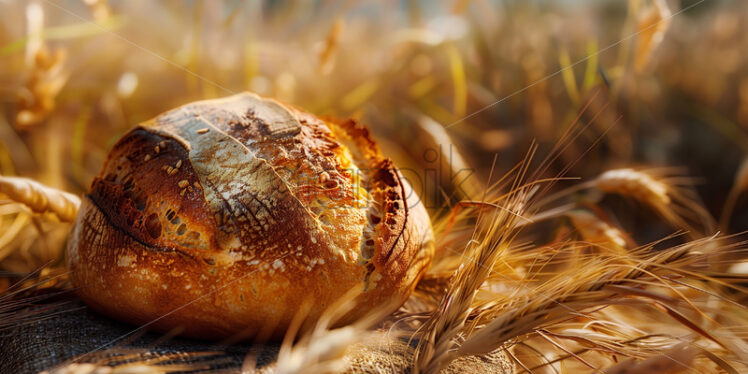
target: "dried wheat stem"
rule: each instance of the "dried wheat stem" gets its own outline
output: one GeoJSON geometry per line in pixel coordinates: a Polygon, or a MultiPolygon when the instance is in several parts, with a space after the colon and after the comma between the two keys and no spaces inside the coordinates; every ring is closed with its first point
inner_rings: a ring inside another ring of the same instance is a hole
{"type": "Polygon", "coordinates": [[[69,222],[74,220],[77,214],[80,204],[80,199],[75,195],[43,185],[30,179],[19,177],[0,176],[0,194],[4,194],[12,201],[26,205],[33,211],[37,213],[42,213],[51,212],[55,214],[63,221],[69,222]]]}

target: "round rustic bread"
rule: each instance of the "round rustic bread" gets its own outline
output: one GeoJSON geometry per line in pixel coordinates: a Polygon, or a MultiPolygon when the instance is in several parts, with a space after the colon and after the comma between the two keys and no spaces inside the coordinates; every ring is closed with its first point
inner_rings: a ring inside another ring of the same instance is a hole
{"type": "Polygon", "coordinates": [[[100,174],[93,180],[90,193],[84,198],[67,251],[67,263],[78,294],[90,307],[115,318],[156,329],[206,339],[259,336],[280,339],[303,304],[308,306],[309,317],[314,318],[356,286],[362,290],[343,322],[351,321],[382,305],[396,306],[405,300],[433,257],[433,236],[428,215],[416,196],[389,159],[380,153],[368,130],[351,121],[325,121],[292,107],[247,92],[223,99],[196,102],[170,111],[129,131],[112,148],[100,174]]]}

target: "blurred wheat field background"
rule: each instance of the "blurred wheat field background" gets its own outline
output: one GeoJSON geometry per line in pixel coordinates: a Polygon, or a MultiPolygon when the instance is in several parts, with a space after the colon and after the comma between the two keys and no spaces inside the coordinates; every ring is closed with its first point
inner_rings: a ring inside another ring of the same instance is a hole
{"type": "MultiPolygon", "coordinates": [[[[514,372],[743,372],[748,369],[745,231],[748,225],[748,5],[744,1],[692,0],[564,1],[212,1],[0,0],[0,175],[25,177],[77,196],[85,193],[114,142],[135,124],[190,101],[221,97],[247,90],[280,99],[318,115],[355,119],[369,126],[386,155],[394,159],[429,208],[437,237],[438,258],[407,304],[384,322],[354,325],[347,330],[322,327],[278,353],[276,372],[336,371],[357,360],[343,348],[365,340],[362,330],[396,329],[412,342],[403,348],[404,366],[411,372],[438,372],[461,358],[505,352],[514,372]],[[418,171],[439,170],[438,185],[429,185],[418,171]]],[[[66,289],[61,259],[70,224],[64,209],[38,208],[6,186],[0,188],[0,331],[45,316],[32,299],[42,288],[66,289]]],[[[168,359],[138,363],[155,371],[168,369],[168,359]]],[[[69,198],[48,193],[51,202],[69,198]]]]}

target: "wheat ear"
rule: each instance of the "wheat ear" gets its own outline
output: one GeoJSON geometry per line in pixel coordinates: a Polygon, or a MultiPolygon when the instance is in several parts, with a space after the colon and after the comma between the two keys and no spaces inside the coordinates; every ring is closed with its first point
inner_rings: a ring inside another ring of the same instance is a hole
{"type": "MultiPolygon", "coordinates": [[[[521,342],[546,326],[558,327],[575,318],[585,316],[608,305],[627,305],[632,306],[652,304],[679,323],[735,355],[739,355],[740,349],[730,348],[727,339],[715,336],[715,330],[707,330],[676,309],[691,307],[693,311],[699,312],[692,303],[682,297],[677,299],[640,287],[647,286],[664,287],[674,291],[679,274],[694,279],[718,281],[710,276],[701,276],[696,269],[702,266],[714,250],[706,246],[716,239],[712,237],[691,242],[681,246],[653,253],[647,246],[638,250],[640,258],[630,257],[638,264],[622,263],[617,260],[617,256],[609,257],[595,255],[584,262],[585,266],[565,273],[561,273],[520,295],[510,295],[503,300],[497,300],[492,308],[487,308],[474,320],[487,321],[474,332],[469,334],[461,345],[447,354],[447,361],[466,355],[480,355],[501,348],[505,348],[513,342],[521,342]]],[[[638,355],[636,350],[621,353],[622,345],[613,350],[630,357],[638,355]]],[[[585,339],[586,344],[595,344],[595,340],[585,339]]],[[[569,353],[570,357],[584,361],[573,353],[569,353]]],[[[709,357],[716,362],[721,359],[709,357]]]]}
{"type": "Polygon", "coordinates": [[[34,212],[39,213],[45,213],[50,212],[55,214],[61,221],[70,222],[75,220],[80,204],[80,198],[72,194],[43,185],[35,181],[25,178],[20,177],[0,176],[0,193],[5,195],[12,201],[26,205],[34,212]]]}
{"type": "Polygon", "coordinates": [[[528,205],[533,189],[522,183],[534,151],[532,148],[526,159],[519,168],[509,193],[496,199],[492,209],[481,210],[475,227],[474,239],[469,241],[466,246],[466,258],[456,271],[445,295],[417,334],[418,343],[413,360],[412,373],[438,373],[451,362],[450,353],[455,347],[457,338],[462,334],[467,320],[472,310],[476,292],[490,275],[491,271],[498,260],[506,250],[519,231],[518,221],[528,205]]]}
{"type": "Polygon", "coordinates": [[[601,245],[607,248],[621,252],[626,248],[626,240],[623,233],[617,227],[612,226],[590,212],[581,210],[575,210],[566,213],[573,225],[577,230],[585,241],[601,245]]]}
{"type": "Polygon", "coordinates": [[[607,193],[614,193],[631,196],[641,201],[646,202],[654,206],[660,204],[669,204],[671,201],[668,191],[668,186],[664,183],[643,172],[627,168],[606,171],[597,178],[595,184],[598,189],[607,193]]]}
{"type": "Polygon", "coordinates": [[[669,170],[650,170],[646,171],[627,168],[609,170],[603,173],[594,180],[582,185],[592,187],[604,193],[621,195],[631,197],[648,205],[673,226],[687,230],[692,238],[696,239],[706,235],[712,234],[716,225],[710,213],[701,205],[695,192],[688,188],[691,182],[685,178],[661,175],[669,170]],[[700,221],[702,226],[701,230],[689,223],[685,218],[689,216],[700,221]]]}

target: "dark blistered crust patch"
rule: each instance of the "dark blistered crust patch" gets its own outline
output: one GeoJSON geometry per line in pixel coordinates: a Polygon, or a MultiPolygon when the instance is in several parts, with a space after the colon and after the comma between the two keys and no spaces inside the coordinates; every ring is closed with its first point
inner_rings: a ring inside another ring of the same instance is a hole
{"type": "Polygon", "coordinates": [[[405,192],[400,176],[390,159],[384,159],[377,167],[372,183],[375,190],[379,191],[381,211],[382,217],[377,232],[381,241],[380,251],[375,259],[380,266],[386,264],[400,240],[402,240],[402,234],[407,223],[408,215],[408,206],[404,200],[405,192]]]}
{"type": "Polygon", "coordinates": [[[158,250],[174,249],[179,250],[187,249],[210,250],[210,233],[214,227],[202,193],[202,188],[187,158],[187,152],[179,142],[141,129],[135,129],[124,136],[113,148],[100,176],[92,182],[90,197],[115,226],[142,243],[158,250]]]}

